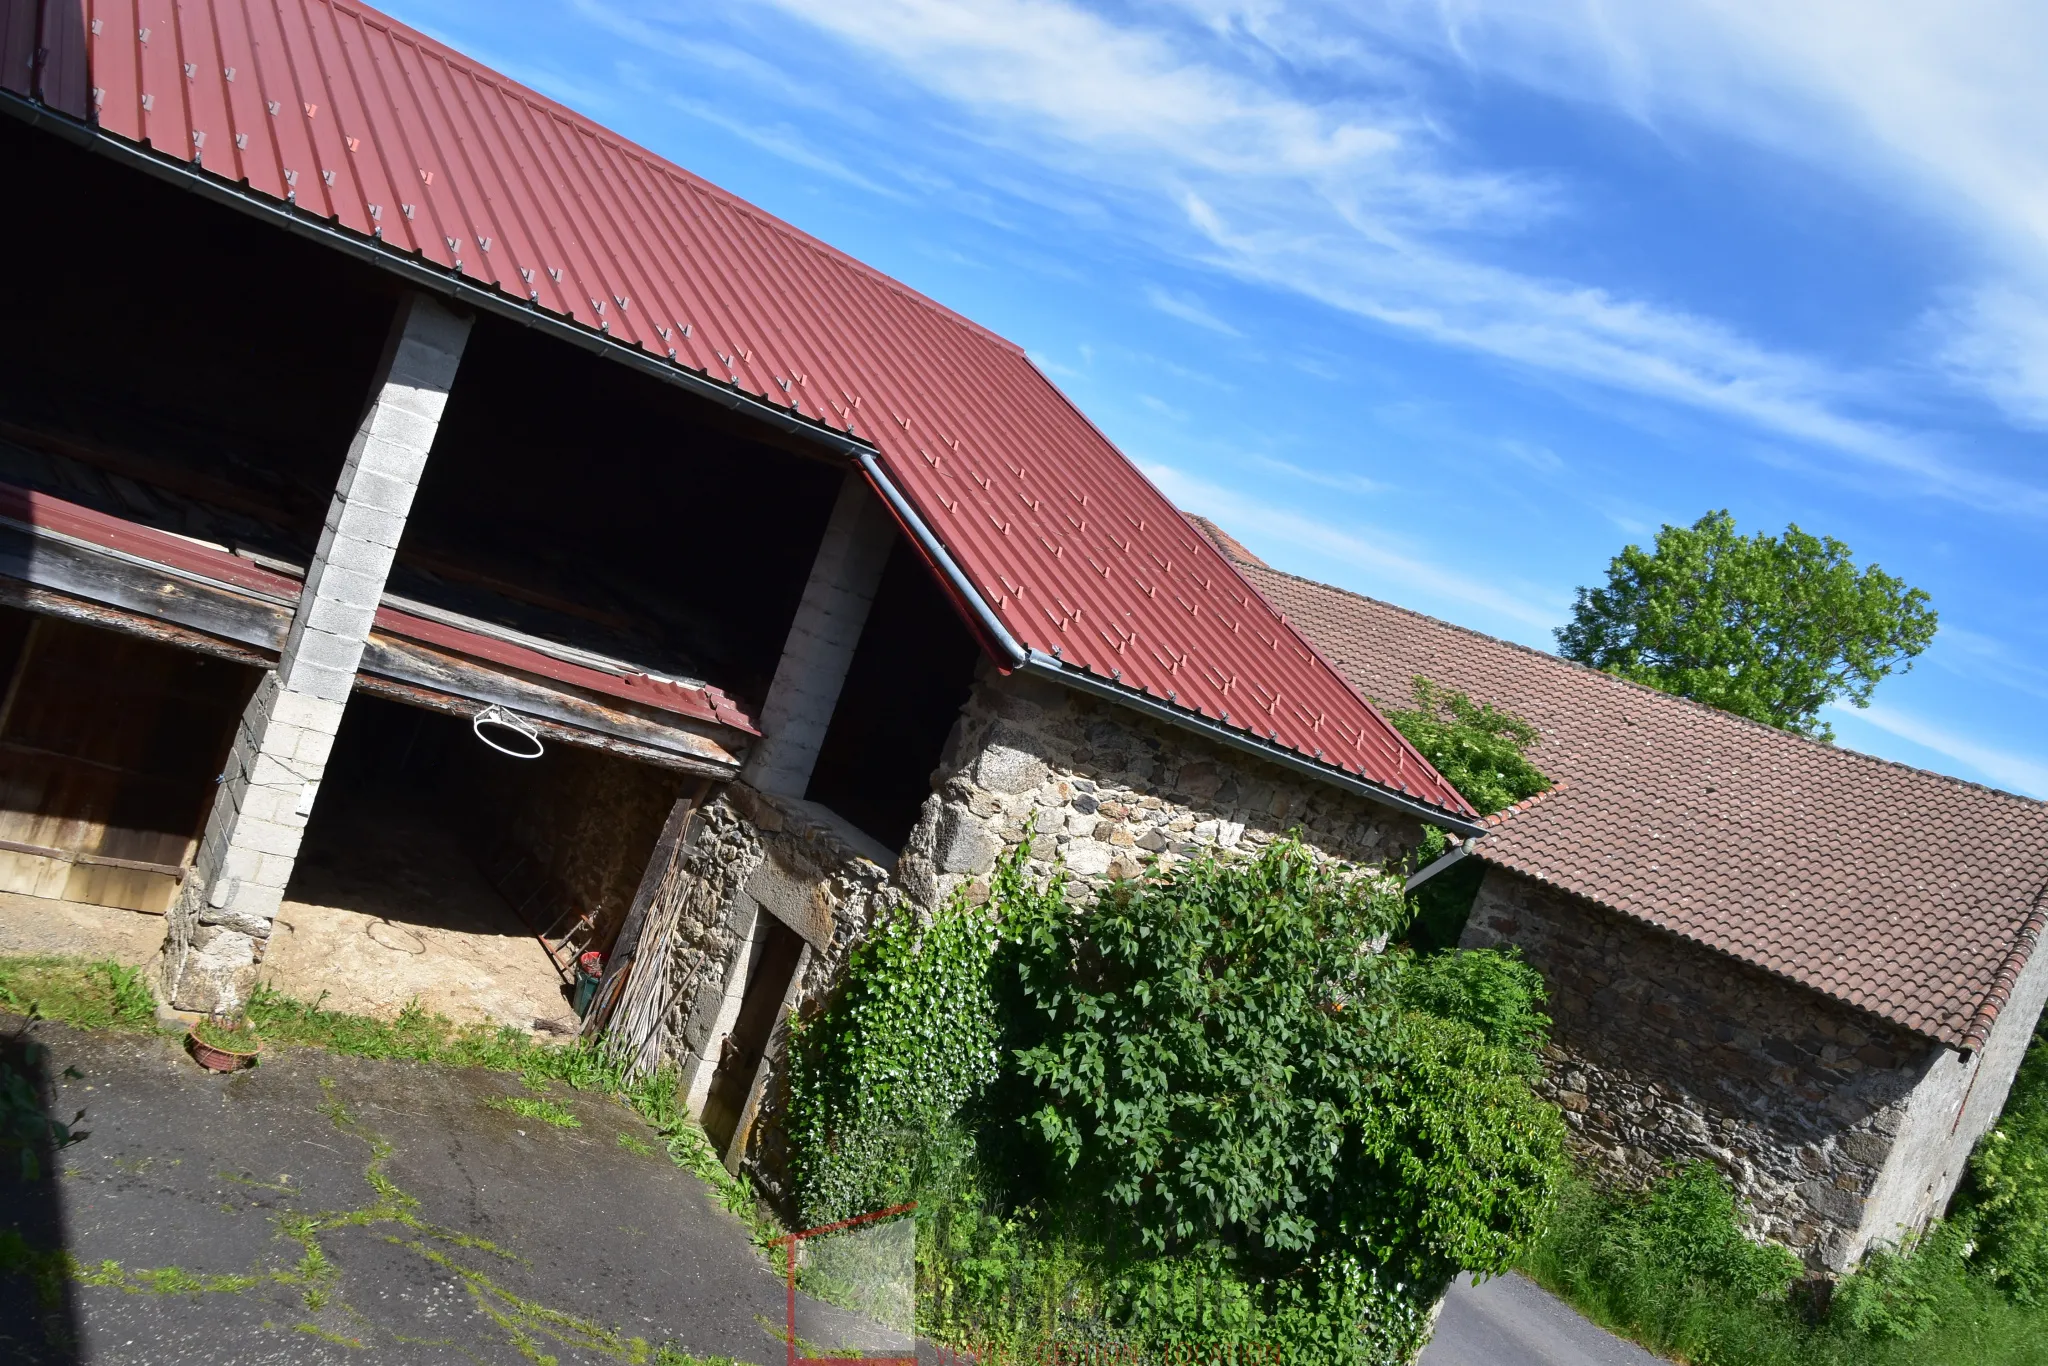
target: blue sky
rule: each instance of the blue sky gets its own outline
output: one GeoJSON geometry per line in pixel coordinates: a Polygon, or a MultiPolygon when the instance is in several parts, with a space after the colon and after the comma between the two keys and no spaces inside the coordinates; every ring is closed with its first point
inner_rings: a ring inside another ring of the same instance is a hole
{"type": "Polygon", "coordinates": [[[1015,339],[1183,507],[1212,516],[1276,566],[1540,647],[1620,546],[1723,506],[1749,531],[1799,522],[1932,593],[1943,629],[1912,673],[1881,684],[1872,710],[1831,716],[1843,744],[2048,798],[2048,137],[2048,8],[2027,0],[1658,1],[1452,0],[1345,4],[1032,0],[397,0],[386,8],[1015,339]]]}

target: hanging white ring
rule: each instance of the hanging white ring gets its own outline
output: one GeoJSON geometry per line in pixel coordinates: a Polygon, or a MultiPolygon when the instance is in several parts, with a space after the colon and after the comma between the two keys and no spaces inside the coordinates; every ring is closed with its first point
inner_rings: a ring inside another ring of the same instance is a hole
{"type": "Polygon", "coordinates": [[[478,739],[494,750],[516,759],[528,760],[540,758],[545,751],[537,729],[524,719],[496,704],[492,704],[476,714],[472,720],[472,730],[478,739]],[[524,746],[515,749],[485,733],[486,726],[497,731],[508,732],[524,742],[524,746]]]}

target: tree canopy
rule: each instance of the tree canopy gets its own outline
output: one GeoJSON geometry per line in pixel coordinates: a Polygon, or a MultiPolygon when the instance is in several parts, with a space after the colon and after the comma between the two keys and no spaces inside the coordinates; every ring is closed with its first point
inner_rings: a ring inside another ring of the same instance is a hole
{"type": "Polygon", "coordinates": [[[1535,728],[1521,718],[1488,704],[1476,704],[1467,696],[1419,676],[1413,679],[1415,708],[1386,710],[1385,717],[1483,815],[1491,815],[1550,788],[1550,781],[1525,756],[1538,737],[1535,728]]]}
{"type": "Polygon", "coordinates": [[[1572,622],[1555,633],[1563,656],[1647,685],[1813,738],[1832,741],[1832,728],[1819,718],[1823,707],[1840,699],[1864,708],[1877,682],[1893,672],[1904,672],[1933,639],[1938,621],[1927,594],[1872,565],[1859,570],[1847,545],[1789,524],[1783,536],[1738,534],[1733,516],[1724,510],[1709,513],[1687,528],[1664,525],[1650,551],[1631,544],[1610,562],[1606,587],[1579,589],[1572,622]]]}

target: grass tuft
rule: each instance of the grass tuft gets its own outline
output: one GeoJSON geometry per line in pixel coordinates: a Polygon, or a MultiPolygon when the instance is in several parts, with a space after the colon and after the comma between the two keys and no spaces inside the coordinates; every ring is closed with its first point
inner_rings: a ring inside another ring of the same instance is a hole
{"type": "Polygon", "coordinates": [[[488,1108],[509,1113],[558,1128],[581,1128],[583,1121],[558,1102],[549,1099],[519,1096],[495,1099],[487,1102],[488,1108]]]}
{"type": "Polygon", "coordinates": [[[49,1019],[84,1029],[135,1031],[155,1028],[155,998],[142,972],[109,959],[88,962],[57,957],[0,957],[0,1009],[35,1018],[49,1019]]]}

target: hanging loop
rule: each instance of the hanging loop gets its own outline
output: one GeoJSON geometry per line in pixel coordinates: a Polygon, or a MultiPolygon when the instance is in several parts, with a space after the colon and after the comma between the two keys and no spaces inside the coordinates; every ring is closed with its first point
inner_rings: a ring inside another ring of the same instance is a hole
{"type": "Polygon", "coordinates": [[[537,728],[526,720],[498,705],[492,704],[479,712],[472,718],[472,730],[476,737],[492,749],[515,759],[529,760],[541,757],[545,751],[537,728]]]}

